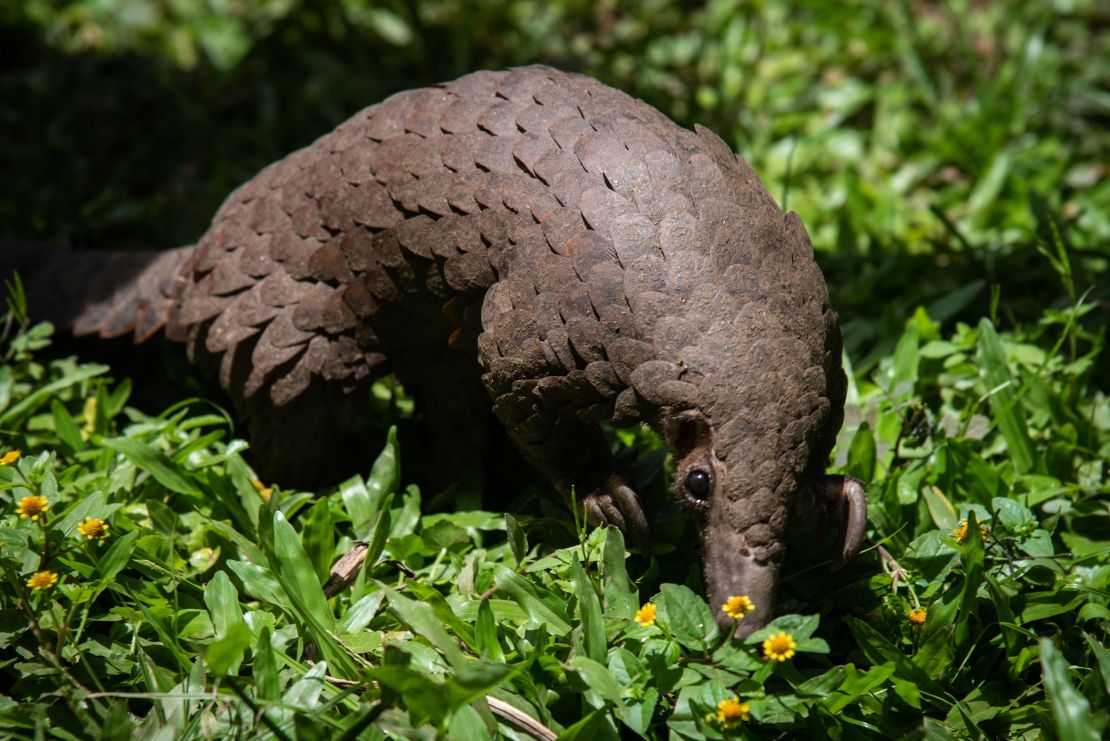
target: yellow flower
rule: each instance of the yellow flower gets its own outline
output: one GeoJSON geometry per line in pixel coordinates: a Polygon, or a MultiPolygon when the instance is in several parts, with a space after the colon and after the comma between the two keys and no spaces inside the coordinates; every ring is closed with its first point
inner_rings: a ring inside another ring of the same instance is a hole
{"type": "Polygon", "coordinates": [[[726,613],[730,617],[737,620],[741,619],[747,614],[751,612],[755,609],[754,603],[746,595],[733,595],[721,606],[721,610],[726,613]]]}
{"type": "Polygon", "coordinates": [[[42,571],[34,573],[27,581],[26,585],[30,588],[36,591],[40,591],[52,588],[58,582],[58,574],[51,571],[42,571]]]}
{"type": "Polygon", "coordinates": [[[21,455],[21,451],[17,450],[11,450],[4,454],[0,459],[0,466],[6,466],[18,460],[21,455]]]}
{"type": "Polygon", "coordinates": [[[907,612],[907,618],[910,623],[917,626],[923,625],[926,621],[927,616],[927,612],[926,608],[919,607],[919,608],[912,609],[907,612]]]}
{"type": "MultiPolygon", "coordinates": [[[[964,543],[967,537],[968,525],[967,520],[962,520],[958,526],[954,529],[953,534],[956,539],[959,543],[964,543]]],[[[979,528],[982,538],[985,539],[988,535],[988,530],[985,525],[979,522],[979,528]]]]}
{"type": "Polygon", "coordinates": [[[636,613],[635,619],[641,626],[646,627],[653,625],[656,619],[656,607],[652,602],[645,603],[636,613]]]}
{"type": "Polygon", "coordinates": [[[782,662],[792,658],[795,654],[797,644],[791,635],[785,632],[781,632],[776,635],[772,635],[763,642],[763,648],[765,656],[770,659],[782,662]]]}
{"type": "Polygon", "coordinates": [[[272,487],[266,487],[259,479],[251,479],[250,481],[251,485],[255,488],[263,502],[267,502],[270,500],[272,493],[272,487]]]}
{"type": "Polygon", "coordinates": [[[717,720],[720,725],[725,728],[729,728],[739,722],[750,720],[750,703],[745,701],[741,703],[738,697],[734,696],[718,703],[717,708],[717,720]]]}
{"type": "Polygon", "coordinates": [[[21,499],[16,511],[22,519],[28,517],[33,521],[37,521],[41,515],[48,511],[49,507],[47,498],[42,496],[26,496],[21,499]]]}
{"type": "Polygon", "coordinates": [[[90,540],[95,539],[103,539],[107,537],[109,533],[109,524],[101,519],[91,518],[87,518],[76,526],[79,534],[86,537],[90,540]]]}

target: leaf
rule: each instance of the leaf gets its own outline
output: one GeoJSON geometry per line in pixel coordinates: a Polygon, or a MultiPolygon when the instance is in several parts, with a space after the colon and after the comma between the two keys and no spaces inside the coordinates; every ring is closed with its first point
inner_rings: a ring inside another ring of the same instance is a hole
{"type": "Polygon", "coordinates": [[[323,661],[319,661],[313,665],[299,678],[292,685],[282,698],[282,703],[287,706],[304,711],[310,711],[318,706],[320,696],[327,683],[327,664],[323,661]]]}
{"type": "Polygon", "coordinates": [[[927,485],[921,489],[931,517],[938,529],[950,532],[958,525],[958,515],[952,504],[939,488],[931,485],[927,485]]]}
{"type": "Polygon", "coordinates": [[[947,712],[954,701],[945,690],[918,667],[914,665],[904,653],[868,624],[854,617],[847,617],[846,622],[867,659],[874,664],[894,663],[897,678],[907,680],[916,684],[918,688],[925,691],[924,697],[931,705],[947,712]]]}
{"type": "Polygon", "coordinates": [[[391,528],[392,522],[390,510],[394,495],[389,493],[383,501],[381,508],[377,514],[370,529],[370,539],[364,559],[364,573],[377,564],[384,550],[391,528]]]}
{"type": "Polygon", "coordinates": [[[848,453],[848,458],[845,470],[851,475],[866,483],[873,480],[876,461],[876,447],[874,438],[869,425],[866,421],[861,423],[852,439],[848,453]]]}
{"type": "Polygon", "coordinates": [[[871,667],[868,671],[861,673],[851,664],[846,666],[846,676],[842,684],[837,691],[827,697],[824,704],[828,711],[834,714],[838,713],[846,707],[854,703],[861,697],[887,682],[897,670],[895,666],[891,661],[871,667]]]}
{"type": "Polygon", "coordinates": [[[657,621],[683,646],[696,650],[704,650],[719,639],[719,630],[709,607],[701,597],[685,586],[673,584],[663,584],[661,588],[661,596],[657,603],[657,621]]]}
{"type": "Polygon", "coordinates": [[[795,686],[795,691],[797,695],[805,697],[816,697],[821,698],[825,697],[842,683],[847,673],[847,666],[836,666],[821,674],[813,677],[795,686]]]}
{"type": "Polygon", "coordinates": [[[369,494],[371,510],[377,511],[386,495],[398,493],[400,488],[400,468],[399,451],[396,426],[391,426],[388,432],[385,446],[374,463],[367,481],[367,489],[369,494]]]}
{"type": "Polygon", "coordinates": [[[285,592],[285,588],[268,568],[246,561],[228,561],[228,568],[238,576],[245,590],[251,597],[261,600],[267,604],[276,606],[292,612],[292,604],[285,592]]]}
{"type": "Polygon", "coordinates": [[[568,727],[557,737],[557,741],[592,741],[600,737],[606,721],[606,713],[602,710],[595,710],[568,727]]]}
{"type": "Polygon", "coordinates": [[[963,623],[974,609],[978,591],[983,579],[985,552],[982,535],[977,517],[974,510],[969,510],[967,521],[967,534],[961,552],[965,575],[957,621],[963,623]]]}
{"type": "Polygon", "coordinates": [[[611,617],[633,618],[639,606],[637,592],[627,573],[625,544],[623,535],[617,528],[610,526],[605,529],[605,540],[602,553],[602,584],[606,613],[611,617]]]}
{"type": "Polygon", "coordinates": [[[133,530],[115,541],[98,564],[98,574],[102,583],[111,582],[128,563],[141,531],[133,530]]]}
{"type": "Polygon", "coordinates": [[[504,661],[504,655],[497,634],[497,627],[490,601],[487,597],[480,602],[475,622],[475,641],[482,658],[497,662],[504,661]]]}
{"type": "Polygon", "coordinates": [[[1084,632],[1084,636],[1096,659],[1103,684],[1104,689],[1109,697],[1110,695],[1110,652],[1090,634],[1084,632]]]}
{"type": "Polygon", "coordinates": [[[352,528],[356,534],[361,532],[364,527],[374,516],[376,512],[363,479],[356,475],[339,484],[340,495],[346,511],[352,522],[352,528]]]}
{"type": "Polygon", "coordinates": [[[313,505],[305,519],[302,537],[305,551],[314,565],[318,580],[323,584],[328,579],[332,562],[332,556],[335,550],[335,529],[332,521],[329,502],[326,498],[322,498],[313,505]]]}
{"type": "Polygon", "coordinates": [[[205,663],[209,672],[218,676],[237,673],[245,651],[250,646],[251,638],[250,630],[245,623],[240,622],[232,625],[223,637],[217,638],[209,643],[205,651],[205,663]]]}
{"type": "Polygon", "coordinates": [[[171,491],[200,499],[204,496],[193,483],[190,476],[177,464],[172,461],[162,452],[142,442],[129,438],[107,438],[100,441],[102,445],[120,453],[137,467],[147,472],[160,484],[171,491]]]}
{"type": "Polygon", "coordinates": [[[505,514],[504,518],[509,545],[516,564],[519,568],[528,550],[526,534],[520,524],[517,518],[509,514],[505,514]]]}
{"type": "Polygon", "coordinates": [[[430,605],[415,601],[383,585],[389,600],[389,604],[399,620],[416,634],[425,638],[444,655],[450,665],[457,670],[464,664],[464,658],[455,638],[448,633],[430,605]]]}
{"type": "Polygon", "coordinates": [[[1007,445],[1007,450],[1018,474],[1028,473],[1036,468],[1036,455],[1029,435],[1025,414],[1015,390],[1001,341],[989,319],[983,317],[978,326],[978,350],[983,376],[989,390],[991,410],[1007,445]]]}
{"type": "Polygon", "coordinates": [[[7,409],[0,418],[0,428],[9,429],[15,429],[20,428],[28,417],[43,404],[57,396],[58,392],[94,377],[106,373],[110,370],[107,365],[89,365],[82,366],[58,380],[40,387],[16,404],[7,409]]]}
{"type": "Polygon", "coordinates": [[[1101,737],[1091,723],[1091,710],[1089,702],[1076,689],[1069,678],[1067,662],[1057,650],[1052,640],[1048,638],[1040,638],[1039,644],[1045,692],[1051,708],[1059,738],[1063,741],[1098,741],[1101,737]]]}
{"type": "Polygon", "coordinates": [[[476,662],[471,661],[459,667],[445,682],[446,696],[449,708],[453,710],[486,695],[515,673],[514,669],[502,663],[476,662]]]}
{"type": "Polygon", "coordinates": [[[355,604],[350,607],[340,620],[339,626],[346,633],[352,633],[363,630],[376,615],[386,595],[385,589],[376,589],[358,600],[355,604]]]}
{"type": "Polygon", "coordinates": [[[280,692],[281,688],[276,656],[271,641],[271,628],[265,627],[261,631],[254,647],[253,675],[257,696],[260,700],[274,702],[280,699],[280,692]]]}
{"type": "Polygon", "coordinates": [[[232,626],[243,622],[243,615],[238,599],[238,592],[225,572],[219,570],[205,588],[204,601],[212,620],[213,629],[217,637],[225,635],[232,626]]]}
{"type": "Polygon", "coordinates": [[[80,429],[72,417],[57,398],[51,400],[51,409],[56,433],[60,441],[74,453],[85,449],[85,442],[82,437],[80,429]]]}
{"type": "Polygon", "coordinates": [[[571,569],[578,605],[578,617],[581,622],[585,641],[586,655],[595,662],[605,661],[607,651],[607,645],[602,616],[601,605],[592,583],[579,561],[576,554],[572,559],[571,569]]]}
{"type": "Polygon", "coordinates": [[[445,719],[448,709],[443,687],[435,683],[420,673],[408,668],[395,666],[369,669],[365,672],[368,678],[375,679],[390,690],[400,695],[411,717],[413,725],[418,726],[428,721],[437,726],[445,719]]]}
{"type": "Polygon", "coordinates": [[[567,635],[571,630],[568,616],[564,612],[558,611],[547,605],[539,596],[540,587],[536,586],[527,579],[496,563],[493,568],[494,581],[499,590],[518,603],[528,616],[533,625],[544,625],[551,634],[558,636],[567,635]]]}
{"type": "Polygon", "coordinates": [[[584,656],[578,656],[571,659],[567,665],[569,670],[577,674],[587,687],[596,692],[601,699],[623,711],[624,705],[621,693],[621,688],[616,679],[606,666],[584,656]]]}
{"type": "Polygon", "coordinates": [[[274,514],[273,524],[274,555],[277,562],[276,572],[280,581],[288,586],[285,590],[287,595],[303,617],[310,619],[325,630],[331,631],[335,629],[336,621],[324,595],[320,582],[295,530],[287,521],[283,513],[279,511],[274,514]]]}
{"type": "MultiPolygon", "coordinates": [[[[917,323],[912,319],[907,321],[905,331],[895,347],[892,362],[890,384],[888,389],[893,399],[900,400],[912,395],[918,372],[918,353],[919,343],[917,323]]],[[[870,478],[864,480],[869,482],[870,478]]]]}

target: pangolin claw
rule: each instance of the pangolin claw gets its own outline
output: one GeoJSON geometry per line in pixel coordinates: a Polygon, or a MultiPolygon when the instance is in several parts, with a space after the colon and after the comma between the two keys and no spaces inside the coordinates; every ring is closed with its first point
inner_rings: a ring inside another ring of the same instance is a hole
{"type": "Polygon", "coordinates": [[[836,523],[839,529],[838,541],[835,550],[836,568],[840,567],[857,553],[865,536],[867,521],[867,509],[866,494],[862,483],[857,479],[847,476],[827,476],[823,488],[823,499],[831,520],[836,523]]]}
{"type": "Polygon", "coordinates": [[[615,477],[609,480],[607,487],[600,488],[585,497],[583,505],[589,523],[595,526],[613,525],[618,528],[629,542],[645,554],[651,554],[651,536],[649,524],[642,504],[637,494],[622,481],[615,477]]]}

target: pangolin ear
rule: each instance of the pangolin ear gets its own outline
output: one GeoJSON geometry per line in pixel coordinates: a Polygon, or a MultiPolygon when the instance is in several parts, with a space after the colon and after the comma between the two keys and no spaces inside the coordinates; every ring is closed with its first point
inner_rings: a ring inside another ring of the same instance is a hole
{"type": "Polygon", "coordinates": [[[685,410],[669,414],[665,409],[660,416],[659,427],[658,431],[664,442],[676,455],[681,456],[695,448],[704,447],[712,447],[713,439],[712,427],[707,417],[698,410],[685,410]]]}

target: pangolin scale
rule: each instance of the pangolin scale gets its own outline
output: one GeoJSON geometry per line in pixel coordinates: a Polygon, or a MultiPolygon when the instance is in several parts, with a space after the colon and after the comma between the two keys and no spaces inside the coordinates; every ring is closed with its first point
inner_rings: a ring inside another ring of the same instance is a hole
{"type": "Polygon", "coordinates": [[[191,359],[212,364],[251,425],[252,446],[278,476],[297,477],[297,450],[325,444],[356,389],[387,372],[447,405],[465,377],[480,374],[496,416],[522,451],[565,495],[573,484],[593,523],[611,523],[644,542],[648,525],[638,498],[613,467],[600,423],[652,425],[675,454],[675,494],[699,519],[707,589],[715,607],[733,594],[748,594],[758,609],[742,621],[741,635],[769,620],[790,512],[819,513],[840,526],[839,559],[858,548],[866,518],[862,490],[853,480],[823,474],[841,419],[845,391],[839,326],[799,217],[781,212],[753,170],[710,130],[680,128],[651,106],[586,77],[537,66],[499,72],[478,72],[444,84],[400,93],[358,113],[329,134],[261,171],[228,197],[197,244],[164,253],[79,255],[84,290],[69,291],[72,324],[78,334],[151,336],[159,332],[186,343],[191,359]]]}

